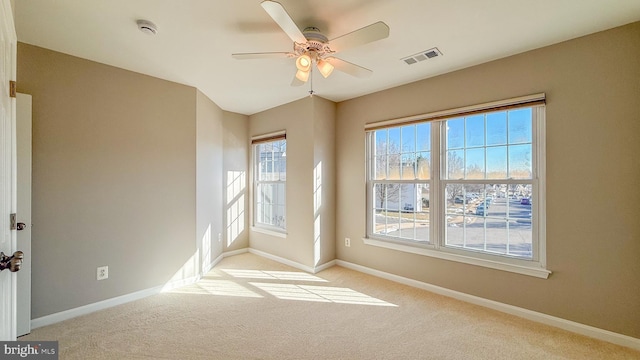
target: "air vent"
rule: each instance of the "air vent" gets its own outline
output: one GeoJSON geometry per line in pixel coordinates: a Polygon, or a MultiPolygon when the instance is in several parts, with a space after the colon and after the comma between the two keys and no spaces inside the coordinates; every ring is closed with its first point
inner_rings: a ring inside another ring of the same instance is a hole
{"type": "Polygon", "coordinates": [[[443,55],[441,51],[437,48],[432,48],[407,57],[400,59],[409,65],[410,65],[430,59],[441,56],[443,55]]]}

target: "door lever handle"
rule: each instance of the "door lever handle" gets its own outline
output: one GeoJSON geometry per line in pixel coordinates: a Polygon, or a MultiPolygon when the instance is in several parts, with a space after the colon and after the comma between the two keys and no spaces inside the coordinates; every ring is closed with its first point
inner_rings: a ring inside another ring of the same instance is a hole
{"type": "Polygon", "coordinates": [[[16,229],[19,231],[24,230],[26,228],[26,224],[21,222],[17,223],[16,229]]]}
{"type": "Polygon", "coordinates": [[[24,255],[22,251],[15,251],[12,256],[8,256],[1,252],[0,253],[0,271],[8,269],[12,272],[16,272],[20,270],[23,261],[24,255]]]}

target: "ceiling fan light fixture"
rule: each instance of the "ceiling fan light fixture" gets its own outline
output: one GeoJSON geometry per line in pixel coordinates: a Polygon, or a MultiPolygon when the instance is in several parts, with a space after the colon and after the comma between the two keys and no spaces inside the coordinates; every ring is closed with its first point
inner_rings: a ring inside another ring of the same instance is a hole
{"type": "Polygon", "coordinates": [[[317,67],[319,71],[323,76],[325,78],[326,78],[331,74],[334,69],[333,65],[327,61],[321,59],[317,61],[317,67]]]}
{"type": "Polygon", "coordinates": [[[299,80],[303,82],[305,82],[309,79],[310,71],[306,71],[298,70],[296,73],[295,77],[299,80]]]}
{"type": "Polygon", "coordinates": [[[297,67],[299,71],[306,72],[308,73],[311,67],[311,63],[312,63],[310,56],[306,54],[303,54],[298,57],[296,61],[296,67],[297,67]]]}

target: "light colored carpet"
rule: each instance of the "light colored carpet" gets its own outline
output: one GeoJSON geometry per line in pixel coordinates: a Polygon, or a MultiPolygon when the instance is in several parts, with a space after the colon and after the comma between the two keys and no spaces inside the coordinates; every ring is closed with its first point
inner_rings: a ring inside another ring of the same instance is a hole
{"type": "Polygon", "coordinates": [[[511,359],[640,359],[640,352],[575,334],[346,269],[337,266],[314,275],[248,253],[224,259],[198,283],[168,292],[38,329],[19,340],[59,340],[61,359],[511,359]]]}

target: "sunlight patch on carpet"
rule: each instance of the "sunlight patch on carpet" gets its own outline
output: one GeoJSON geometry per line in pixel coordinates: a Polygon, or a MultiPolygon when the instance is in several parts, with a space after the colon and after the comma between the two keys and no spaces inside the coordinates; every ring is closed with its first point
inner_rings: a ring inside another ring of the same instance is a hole
{"type": "Polygon", "coordinates": [[[221,271],[233,277],[239,278],[262,279],[271,279],[291,281],[323,282],[327,282],[327,280],[321,278],[307,273],[301,272],[273,271],[252,270],[238,269],[221,269],[221,271]]]}
{"type": "Polygon", "coordinates": [[[195,284],[190,285],[169,291],[170,293],[193,294],[228,296],[258,298],[264,297],[230,280],[201,280],[195,284]]]}
{"type": "Polygon", "coordinates": [[[397,307],[398,306],[387,302],[356,291],[348,288],[320,286],[268,283],[258,283],[253,282],[248,283],[274,296],[279,299],[286,300],[308,301],[319,302],[328,302],[346,304],[364,305],[397,307]]]}

